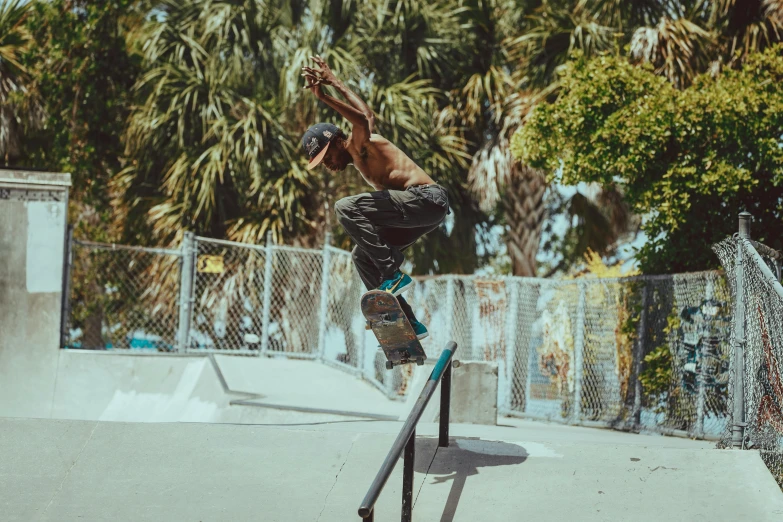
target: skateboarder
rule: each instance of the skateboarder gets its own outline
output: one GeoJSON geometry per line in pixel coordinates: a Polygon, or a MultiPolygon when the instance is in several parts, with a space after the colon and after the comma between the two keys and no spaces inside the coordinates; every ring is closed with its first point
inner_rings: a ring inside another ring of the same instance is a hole
{"type": "Polygon", "coordinates": [[[401,295],[413,286],[413,280],[399,270],[404,258],[402,252],[419,238],[438,227],[449,210],[447,191],[435,182],[401,150],[380,135],[374,133],[374,115],[370,108],[335,76],[324,60],[317,56],[311,58],[315,67],[303,67],[306,86],[316,97],[348,120],[352,127],[349,136],[336,126],[328,123],[317,123],[307,130],[302,140],[303,147],[310,160],[308,170],[322,163],[331,171],[342,171],[350,164],[354,165],[365,180],[375,191],[344,198],[336,202],[335,209],[338,220],[356,245],[352,252],[352,258],[363,282],[368,290],[378,289],[388,291],[395,295],[419,339],[425,338],[428,334],[426,327],[417,321],[410,306],[401,295]],[[346,99],[348,103],[325,94],[321,85],[331,85],[346,99]]]}

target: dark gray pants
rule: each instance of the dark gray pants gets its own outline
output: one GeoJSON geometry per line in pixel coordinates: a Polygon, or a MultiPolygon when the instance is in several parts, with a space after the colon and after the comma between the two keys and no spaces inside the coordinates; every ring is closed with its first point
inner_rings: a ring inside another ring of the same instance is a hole
{"type": "MultiPolygon", "coordinates": [[[[392,277],[404,260],[403,251],[424,235],[438,227],[448,213],[448,195],[444,188],[436,184],[410,187],[404,191],[386,190],[346,197],[336,202],[335,209],[338,220],[356,245],[352,252],[353,261],[362,280],[368,290],[378,288],[381,282],[392,277]]],[[[407,302],[400,295],[398,299],[407,317],[412,320],[416,318],[407,302]]]]}

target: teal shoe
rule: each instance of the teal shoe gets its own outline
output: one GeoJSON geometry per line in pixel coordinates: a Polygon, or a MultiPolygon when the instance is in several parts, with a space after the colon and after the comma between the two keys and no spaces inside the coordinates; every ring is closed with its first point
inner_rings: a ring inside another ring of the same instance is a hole
{"type": "Polygon", "coordinates": [[[410,322],[411,325],[419,340],[426,338],[429,334],[427,328],[421,323],[416,320],[410,322]]]}
{"type": "Polygon", "coordinates": [[[412,287],[415,282],[407,275],[397,270],[393,276],[393,277],[382,282],[378,289],[384,291],[391,293],[395,296],[398,296],[412,287]]]}

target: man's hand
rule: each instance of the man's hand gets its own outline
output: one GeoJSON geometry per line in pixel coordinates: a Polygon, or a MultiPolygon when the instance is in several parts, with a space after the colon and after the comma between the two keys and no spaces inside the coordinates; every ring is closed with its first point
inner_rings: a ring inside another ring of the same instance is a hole
{"type": "Polygon", "coordinates": [[[352,124],[351,140],[360,150],[364,150],[364,146],[369,140],[374,128],[374,115],[364,101],[351,91],[337,78],[323,59],[319,56],[310,57],[317,67],[302,67],[303,75],[307,81],[305,88],[309,88],[324,103],[335,110],[352,124]],[[331,85],[342,95],[346,98],[348,104],[322,92],[322,85],[331,85]]]}
{"type": "Polygon", "coordinates": [[[322,89],[321,84],[324,82],[317,77],[307,73],[306,73],[301,76],[305,77],[305,89],[310,89],[313,94],[320,100],[324,99],[325,95],[322,89]]]}
{"type": "Polygon", "coordinates": [[[330,85],[335,85],[338,81],[336,77],[324,60],[319,56],[309,58],[315,63],[316,67],[303,67],[304,74],[312,76],[319,80],[321,84],[330,85]]]}

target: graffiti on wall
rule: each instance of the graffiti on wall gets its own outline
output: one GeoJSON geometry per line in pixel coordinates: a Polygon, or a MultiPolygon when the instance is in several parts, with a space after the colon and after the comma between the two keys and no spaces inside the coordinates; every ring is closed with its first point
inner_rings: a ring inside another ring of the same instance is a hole
{"type": "Polygon", "coordinates": [[[729,364],[726,347],[731,322],[730,311],[727,303],[713,299],[706,299],[696,306],[686,306],[681,309],[677,343],[679,359],[682,365],[681,382],[684,389],[690,393],[698,393],[700,375],[703,380],[703,386],[710,388],[725,388],[728,383],[729,364]]]}

